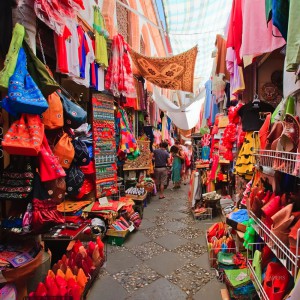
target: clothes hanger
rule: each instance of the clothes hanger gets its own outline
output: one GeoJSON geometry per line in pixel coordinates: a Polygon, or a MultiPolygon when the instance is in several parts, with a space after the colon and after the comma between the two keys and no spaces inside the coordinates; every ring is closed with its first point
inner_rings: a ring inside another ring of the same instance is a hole
{"type": "Polygon", "coordinates": [[[254,108],[259,108],[260,100],[260,98],[259,100],[257,93],[256,95],[255,93],[254,98],[252,102],[254,108]]]}

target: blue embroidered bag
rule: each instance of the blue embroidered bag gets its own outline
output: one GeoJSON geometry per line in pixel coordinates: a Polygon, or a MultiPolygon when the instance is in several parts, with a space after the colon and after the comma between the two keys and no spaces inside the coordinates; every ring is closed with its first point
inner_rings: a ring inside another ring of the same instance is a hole
{"type": "Polygon", "coordinates": [[[85,110],[75,103],[74,103],[61,93],[58,92],[63,104],[65,126],[75,129],[79,127],[86,122],[87,117],[87,113],[85,110]]]}
{"type": "Polygon", "coordinates": [[[23,48],[21,48],[18,56],[16,68],[14,74],[9,78],[8,95],[2,100],[2,107],[10,113],[15,116],[19,114],[25,113],[30,114],[36,114],[40,115],[48,108],[48,104],[46,100],[38,87],[28,72],[26,66],[26,56],[25,52],[23,48]]]}

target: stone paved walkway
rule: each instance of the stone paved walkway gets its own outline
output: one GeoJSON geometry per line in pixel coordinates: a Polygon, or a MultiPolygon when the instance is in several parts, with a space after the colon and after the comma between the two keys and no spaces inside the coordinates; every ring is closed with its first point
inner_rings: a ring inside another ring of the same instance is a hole
{"type": "Polygon", "coordinates": [[[187,201],[188,187],[184,186],[176,191],[167,190],[165,199],[160,200],[157,196],[151,198],[151,202],[144,210],[144,217],[140,229],[129,236],[122,247],[107,245],[107,262],[99,275],[88,295],[88,300],[113,300],[132,299],[141,300],[145,299],[158,300],[169,300],[194,299],[217,300],[221,299],[220,292],[222,285],[216,280],[214,271],[209,268],[207,250],[204,233],[208,222],[218,222],[218,218],[212,220],[194,220],[188,209],[187,201]]]}

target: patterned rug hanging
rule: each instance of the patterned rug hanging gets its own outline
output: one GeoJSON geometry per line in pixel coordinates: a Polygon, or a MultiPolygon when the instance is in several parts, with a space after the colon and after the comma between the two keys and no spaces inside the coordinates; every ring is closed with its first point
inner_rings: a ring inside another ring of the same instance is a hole
{"type": "Polygon", "coordinates": [[[142,76],[150,82],[162,88],[185,91],[189,92],[193,92],[193,86],[195,63],[198,51],[196,46],[189,50],[180,54],[170,57],[156,58],[158,57],[148,57],[140,54],[131,49],[129,51],[132,59],[141,76],[142,76]]]}

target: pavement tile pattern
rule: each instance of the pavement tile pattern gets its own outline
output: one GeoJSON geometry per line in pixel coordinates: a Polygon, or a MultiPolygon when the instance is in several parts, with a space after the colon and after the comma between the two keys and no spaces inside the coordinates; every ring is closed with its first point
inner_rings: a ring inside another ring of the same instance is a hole
{"type": "Polygon", "coordinates": [[[88,295],[87,300],[110,299],[126,300],[137,299],[169,300],[194,299],[217,300],[221,299],[220,290],[222,286],[216,279],[214,270],[209,268],[205,235],[205,230],[209,227],[209,223],[218,222],[219,218],[211,220],[195,220],[191,214],[187,200],[188,190],[187,185],[178,190],[172,191],[168,188],[165,193],[166,198],[161,200],[157,196],[153,196],[144,211],[144,217],[140,228],[129,236],[121,246],[106,245],[107,260],[97,279],[94,283],[88,295]]]}

